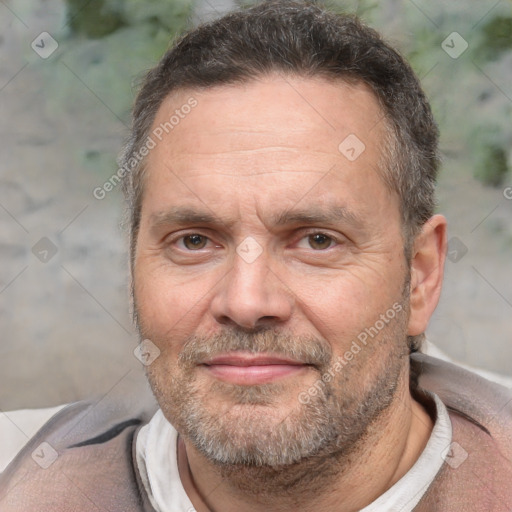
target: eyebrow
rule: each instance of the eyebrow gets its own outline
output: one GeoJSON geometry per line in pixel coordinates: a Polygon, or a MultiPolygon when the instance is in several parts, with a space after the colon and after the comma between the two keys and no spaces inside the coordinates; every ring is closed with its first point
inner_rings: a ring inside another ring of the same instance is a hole
{"type": "Polygon", "coordinates": [[[329,206],[322,206],[312,207],[302,210],[297,209],[285,211],[273,217],[272,220],[273,225],[280,226],[294,224],[332,224],[341,222],[345,223],[352,224],[356,227],[363,227],[362,219],[354,212],[345,207],[337,205],[331,205],[329,206]]]}
{"type": "MultiPolygon", "coordinates": [[[[364,224],[361,218],[354,212],[345,207],[337,205],[324,206],[323,204],[302,209],[290,209],[273,215],[270,220],[270,224],[276,227],[303,224],[307,225],[320,224],[333,224],[342,222],[347,224],[351,224],[357,228],[362,228],[364,224]]],[[[151,214],[150,223],[152,228],[169,225],[178,225],[199,224],[217,226],[231,227],[236,223],[236,219],[222,219],[210,212],[197,210],[189,207],[175,207],[165,212],[151,214]]]]}
{"type": "Polygon", "coordinates": [[[220,219],[209,212],[199,211],[195,209],[187,207],[175,207],[165,212],[161,212],[152,214],[149,221],[152,227],[157,228],[161,226],[177,224],[182,225],[189,224],[226,225],[226,223],[221,221],[220,219]]]}

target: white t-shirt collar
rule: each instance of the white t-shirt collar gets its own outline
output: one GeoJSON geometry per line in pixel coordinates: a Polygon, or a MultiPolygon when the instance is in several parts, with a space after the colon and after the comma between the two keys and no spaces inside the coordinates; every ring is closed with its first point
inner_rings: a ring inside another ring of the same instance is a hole
{"type": "MultiPolygon", "coordinates": [[[[136,442],[136,459],[141,478],[151,502],[157,512],[195,512],[194,508],[186,493],[179,476],[177,448],[178,438],[177,432],[165,418],[161,410],[158,410],[149,423],[140,430],[136,442]]],[[[443,465],[443,454],[448,451],[452,440],[452,426],[446,407],[436,394],[428,393],[434,400],[436,411],[436,420],[431,435],[423,452],[409,471],[387,491],[360,512],[380,512],[384,510],[392,510],[398,512],[411,512],[419,502],[443,465]]]]}

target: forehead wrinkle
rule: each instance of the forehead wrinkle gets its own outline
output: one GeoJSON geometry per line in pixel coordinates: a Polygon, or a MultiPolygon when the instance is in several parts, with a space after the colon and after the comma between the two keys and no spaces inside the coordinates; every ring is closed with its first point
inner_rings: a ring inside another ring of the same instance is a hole
{"type": "MultiPolygon", "coordinates": [[[[222,172],[217,170],[207,171],[200,170],[198,174],[192,174],[188,177],[193,178],[202,177],[223,176],[227,176],[241,178],[249,178],[253,176],[257,176],[273,174],[282,174],[286,173],[295,174],[325,174],[325,170],[286,170],[278,169],[280,170],[259,171],[249,172],[245,171],[242,175],[240,171],[226,172],[222,172]]],[[[193,173],[193,170],[188,170],[188,172],[193,173]]]]}

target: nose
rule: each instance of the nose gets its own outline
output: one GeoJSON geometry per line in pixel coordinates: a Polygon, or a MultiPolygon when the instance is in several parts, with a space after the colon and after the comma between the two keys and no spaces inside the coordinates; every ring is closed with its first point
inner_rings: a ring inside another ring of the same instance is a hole
{"type": "Polygon", "coordinates": [[[216,321],[221,324],[248,330],[280,326],[290,319],[293,306],[293,295],[275,271],[271,270],[265,252],[254,261],[248,262],[237,254],[234,255],[234,261],[232,269],[226,275],[218,285],[211,303],[211,311],[216,321]]]}

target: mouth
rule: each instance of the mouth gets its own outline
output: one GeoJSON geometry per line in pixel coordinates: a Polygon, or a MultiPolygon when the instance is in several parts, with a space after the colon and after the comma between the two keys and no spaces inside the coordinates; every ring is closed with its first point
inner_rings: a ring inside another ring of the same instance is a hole
{"type": "Polygon", "coordinates": [[[313,365],[280,356],[275,356],[267,354],[252,354],[240,352],[233,353],[220,355],[206,361],[200,365],[213,377],[221,380],[227,382],[240,385],[253,385],[266,383],[297,375],[308,370],[313,365]]]}

